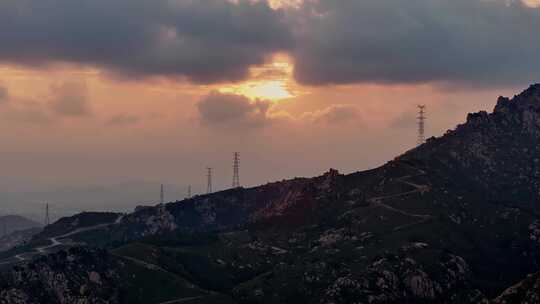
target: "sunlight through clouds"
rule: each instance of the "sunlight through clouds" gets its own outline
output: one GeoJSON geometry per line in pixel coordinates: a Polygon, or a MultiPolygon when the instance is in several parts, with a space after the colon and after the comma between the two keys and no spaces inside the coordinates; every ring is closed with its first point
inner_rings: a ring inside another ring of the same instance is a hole
{"type": "Polygon", "coordinates": [[[293,65],[289,62],[287,58],[276,56],[272,62],[264,65],[251,68],[250,73],[250,78],[247,80],[238,84],[229,85],[218,89],[221,93],[231,93],[243,95],[253,100],[257,99],[261,99],[273,101],[277,101],[294,97],[298,95],[294,87],[295,84],[292,76],[293,70],[293,65]]]}
{"type": "Polygon", "coordinates": [[[299,8],[303,2],[303,0],[268,0],[269,3],[271,7],[275,9],[280,8],[299,8]]]}
{"type": "Polygon", "coordinates": [[[522,0],[524,4],[530,7],[532,7],[536,8],[540,7],[540,0],[522,0]]]}
{"type": "Polygon", "coordinates": [[[239,86],[231,88],[224,88],[219,91],[226,93],[233,93],[243,95],[252,99],[265,99],[269,100],[276,101],[283,99],[294,97],[288,89],[283,81],[264,81],[260,82],[257,81],[253,82],[248,82],[239,86]]]}

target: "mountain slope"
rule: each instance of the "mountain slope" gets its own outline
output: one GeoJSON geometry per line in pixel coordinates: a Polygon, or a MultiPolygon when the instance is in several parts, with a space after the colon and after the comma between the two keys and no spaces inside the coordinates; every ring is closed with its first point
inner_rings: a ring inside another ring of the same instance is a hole
{"type": "Polygon", "coordinates": [[[41,231],[42,225],[27,218],[15,215],[8,215],[4,216],[0,216],[0,231],[3,233],[0,237],[0,252],[6,251],[11,249],[17,246],[21,246],[30,241],[33,236],[41,231]]]}
{"type": "Polygon", "coordinates": [[[456,130],[449,132],[442,138],[428,140],[428,143],[404,155],[401,159],[408,159],[419,160],[448,174],[461,175],[471,187],[481,188],[489,195],[489,199],[503,204],[510,203],[536,212],[540,210],[540,204],[537,203],[540,197],[540,119],[540,85],[533,85],[522,93],[516,96],[511,100],[504,97],[499,98],[493,113],[481,112],[469,115],[465,124],[458,126],[456,130]]]}
{"type": "Polygon", "coordinates": [[[15,231],[25,230],[32,228],[38,228],[42,226],[41,224],[34,221],[21,216],[15,215],[5,215],[0,217],[0,230],[2,233],[9,234],[15,231]],[[5,232],[4,230],[5,227],[5,232]]]}
{"type": "MultiPolygon", "coordinates": [[[[512,99],[500,98],[492,114],[482,112],[468,115],[467,122],[439,138],[435,138],[376,169],[343,176],[333,169],[321,177],[295,179],[248,189],[240,188],[138,210],[100,228],[71,235],[72,239],[113,249],[106,255],[153,267],[189,282],[198,288],[230,296],[238,303],[485,303],[530,274],[540,270],[540,94],[540,85],[535,85],[512,99]]],[[[103,300],[121,302],[122,291],[103,300]]],[[[113,280],[106,287],[115,288],[121,282],[113,280]]],[[[211,299],[205,298],[200,303],[210,303],[211,299]]]]}
{"type": "Polygon", "coordinates": [[[30,228],[23,230],[15,231],[11,233],[4,236],[0,237],[0,252],[6,251],[18,246],[21,246],[27,243],[37,234],[43,229],[39,228],[30,228]]]}

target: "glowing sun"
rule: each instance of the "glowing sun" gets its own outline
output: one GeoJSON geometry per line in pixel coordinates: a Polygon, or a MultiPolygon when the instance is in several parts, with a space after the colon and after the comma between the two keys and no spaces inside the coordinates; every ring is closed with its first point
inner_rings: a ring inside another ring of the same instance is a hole
{"type": "Polygon", "coordinates": [[[261,81],[249,81],[239,85],[232,87],[219,88],[219,91],[225,93],[232,93],[245,96],[253,100],[256,99],[261,99],[275,101],[295,97],[288,88],[285,81],[277,80],[263,80],[261,81]]]}
{"type": "Polygon", "coordinates": [[[257,99],[261,99],[273,101],[277,101],[295,97],[296,87],[292,77],[293,66],[285,56],[277,55],[274,60],[261,66],[251,68],[249,79],[241,83],[219,88],[219,91],[225,93],[231,93],[245,96],[253,100],[257,99]]]}
{"type": "Polygon", "coordinates": [[[285,83],[282,81],[263,81],[259,82],[247,83],[239,87],[237,92],[248,97],[252,99],[266,99],[275,101],[276,100],[284,99],[294,97],[291,93],[287,88],[285,83]]]}

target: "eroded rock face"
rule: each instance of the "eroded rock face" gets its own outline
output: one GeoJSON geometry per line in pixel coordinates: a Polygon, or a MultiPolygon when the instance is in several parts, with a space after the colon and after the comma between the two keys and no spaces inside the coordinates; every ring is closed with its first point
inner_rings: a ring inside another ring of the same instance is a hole
{"type": "Polygon", "coordinates": [[[493,304],[533,304],[540,303],[540,274],[532,274],[534,275],[529,275],[526,279],[513,286],[509,288],[493,301],[493,304]]]}
{"type": "Polygon", "coordinates": [[[540,220],[537,220],[535,221],[529,225],[529,239],[537,243],[540,243],[540,220]]]}
{"type": "Polygon", "coordinates": [[[115,270],[118,266],[105,251],[79,248],[73,248],[68,251],[62,251],[51,255],[40,257],[30,263],[19,266],[15,266],[13,270],[4,274],[0,286],[0,302],[7,304],[51,303],[68,304],[78,303],[82,304],[113,303],[118,303],[118,278],[115,270]]]}
{"type": "Polygon", "coordinates": [[[165,204],[154,207],[137,208],[135,212],[125,217],[120,225],[114,228],[122,234],[121,239],[135,239],[144,236],[167,233],[178,229],[188,231],[209,231],[233,229],[243,225],[284,225],[296,227],[317,221],[322,204],[326,204],[334,199],[337,186],[343,177],[337,170],[331,169],[325,174],[311,179],[301,178],[264,185],[256,188],[248,189],[239,188],[201,196],[197,196],[185,201],[165,204]]]}
{"type": "Polygon", "coordinates": [[[443,164],[450,170],[463,176],[468,183],[475,184],[484,188],[491,194],[491,199],[504,202],[515,200],[520,200],[523,207],[540,210],[540,205],[530,203],[540,200],[540,85],[537,84],[511,99],[500,97],[493,113],[481,112],[468,115],[466,123],[461,125],[441,138],[429,140],[426,144],[404,155],[402,159],[420,159],[425,162],[443,164]]]}
{"type": "Polygon", "coordinates": [[[26,293],[21,290],[13,288],[6,288],[1,290],[0,291],[0,299],[2,299],[2,303],[11,304],[11,303],[16,304],[22,304],[39,303],[35,301],[30,301],[30,300],[26,293]]]}
{"type": "Polygon", "coordinates": [[[154,209],[155,213],[151,216],[147,217],[145,222],[147,229],[143,233],[143,235],[151,235],[166,231],[174,231],[177,227],[174,216],[168,211],[165,205],[161,205],[154,209]]]}
{"type": "Polygon", "coordinates": [[[460,288],[466,287],[466,283],[471,274],[468,266],[462,258],[457,256],[443,254],[437,269],[426,270],[424,265],[410,257],[402,256],[391,256],[375,261],[368,267],[366,272],[358,274],[351,274],[337,278],[326,290],[323,303],[410,303],[417,301],[444,303],[451,301],[451,297],[458,293],[460,288]]]}

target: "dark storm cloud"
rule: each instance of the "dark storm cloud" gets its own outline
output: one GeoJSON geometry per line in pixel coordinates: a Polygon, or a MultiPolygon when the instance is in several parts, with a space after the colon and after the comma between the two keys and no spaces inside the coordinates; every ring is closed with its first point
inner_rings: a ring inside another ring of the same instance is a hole
{"type": "Polygon", "coordinates": [[[239,80],[246,77],[249,66],[263,63],[266,57],[276,51],[288,48],[292,39],[287,26],[283,22],[283,12],[271,10],[265,2],[252,3],[246,0],[241,0],[236,4],[221,0],[46,0],[1,0],[0,5],[0,62],[31,65],[32,66],[57,62],[67,62],[93,65],[103,67],[129,77],[159,76],[186,77],[190,80],[202,83],[239,80]]]}
{"type": "Polygon", "coordinates": [[[273,119],[269,112],[272,102],[259,100],[253,101],[242,95],[229,94],[225,94],[217,92],[213,92],[200,101],[197,106],[201,122],[205,125],[212,127],[237,127],[260,128],[272,123],[273,119]]]}
{"type": "Polygon", "coordinates": [[[178,77],[201,83],[242,80],[247,77],[249,67],[263,63],[268,56],[279,51],[289,52],[295,62],[295,77],[300,83],[314,85],[358,83],[406,83],[441,82],[460,85],[518,85],[540,80],[540,40],[536,32],[540,25],[540,8],[527,7],[516,0],[310,0],[298,9],[272,10],[265,1],[239,0],[237,4],[224,0],[1,0],[0,5],[0,62],[36,66],[59,62],[66,62],[97,66],[124,76],[136,78],[150,76],[178,77]]]}
{"type": "Polygon", "coordinates": [[[325,1],[307,1],[298,18],[296,45],[294,56],[296,63],[295,76],[301,83],[315,85],[357,83],[412,83],[437,81],[463,85],[485,85],[518,84],[540,80],[540,40],[537,31],[540,27],[540,9],[526,8],[520,1],[500,0],[412,0],[408,1],[394,0],[339,0],[325,1]]]}
{"type": "Polygon", "coordinates": [[[54,113],[60,116],[71,117],[79,117],[90,116],[92,113],[87,95],[87,89],[84,84],[76,83],[63,83],[63,84],[51,87],[52,99],[49,105],[54,113]]]}

